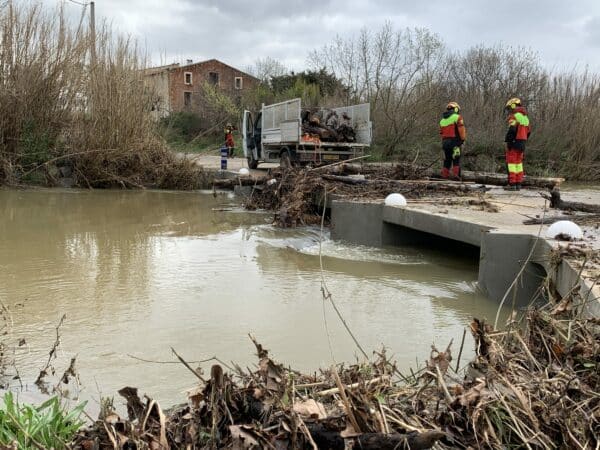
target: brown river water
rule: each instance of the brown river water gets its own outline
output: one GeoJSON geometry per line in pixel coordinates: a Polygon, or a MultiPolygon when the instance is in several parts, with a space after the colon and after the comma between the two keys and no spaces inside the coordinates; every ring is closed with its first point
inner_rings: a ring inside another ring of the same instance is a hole
{"type": "MultiPolygon", "coordinates": [[[[18,191],[0,190],[0,299],[12,313],[12,333],[4,338],[12,343],[24,338],[27,343],[16,350],[17,366],[27,391],[45,362],[55,337],[55,328],[63,314],[67,316],[60,331],[61,345],[55,365],[61,372],[76,354],[83,398],[95,401],[102,395],[113,395],[124,385],[136,386],[166,405],[185,401],[184,390],[192,386],[195,378],[181,365],[148,363],[130,357],[174,363],[171,347],[188,360],[200,360],[216,355],[223,360],[252,366],[255,350],[247,334],[252,333],[280,361],[300,370],[313,371],[332,364],[329,340],[336,361],[354,361],[358,351],[328,304],[324,307],[320,289],[319,228],[283,230],[270,226],[270,214],[244,212],[233,195],[211,193],[32,190],[18,191]]],[[[427,359],[432,343],[443,349],[452,338],[456,355],[464,330],[473,316],[494,319],[497,305],[477,292],[477,255],[434,249],[395,248],[377,249],[331,242],[325,234],[322,246],[324,274],[329,290],[357,339],[368,352],[386,346],[404,371],[427,359]]],[[[471,338],[468,334],[463,361],[473,354],[471,338]]],[[[207,372],[211,363],[201,364],[207,372]]]]}

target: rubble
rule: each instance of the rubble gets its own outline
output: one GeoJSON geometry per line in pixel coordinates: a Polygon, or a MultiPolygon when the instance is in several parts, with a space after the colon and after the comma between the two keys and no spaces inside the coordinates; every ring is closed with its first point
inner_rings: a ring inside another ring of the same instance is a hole
{"type": "Polygon", "coordinates": [[[338,175],[333,173],[343,173],[343,168],[333,168],[326,170],[305,168],[277,169],[272,171],[271,180],[275,180],[256,188],[245,202],[245,207],[250,210],[263,209],[275,212],[274,223],[282,227],[292,227],[320,223],[319,211],[326,195],[328,199],[341,197],[383,201],[390,193],[402,194],[406,199],[433,198],[450,194],[454,196],[463,196],[483,191],[475,185],[449,181],[414,179],[413,174],[403,168],[392,167],[360,177],[338,175]]]}

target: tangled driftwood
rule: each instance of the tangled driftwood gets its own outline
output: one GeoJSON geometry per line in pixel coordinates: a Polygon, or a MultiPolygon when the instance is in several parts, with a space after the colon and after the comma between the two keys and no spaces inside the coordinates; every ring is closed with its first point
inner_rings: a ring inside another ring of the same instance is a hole
{"type": "Polygon", "coordinates": [[[104,411],[100,419],[76,437],[70,448],[204,449],[217,448],[248,449],[343,449],[350,445],[365,449],[388,449],[396,448],[427,449],[436,444],[437,449],[474,448],[494,449],[511,448],[554,449],[597,448],[600,443],[600,320],[582,318],[580,311],[585,300],[573,295],[563,298],[552,297],[555,290],[549,289],[550,302],[544,309],[527,311],[524,326],[512,321],[504,331],[493,330],[485,321],[474,319],[470,326],[475,341],[476,356],[462,371],[455,367],[450,344],[443,352],[433,348],[427,364],[418,372],[405,376],[384,352],[375,352],[373,361],[347,366],[337,366],[313,375],[305,375],[289,369],[273,360],[266,349],[255,340],[258,362],[255,371],[214,364],[208,380],[186,365],[201,382],[191,393],[186,404],[165,413],[151,398],[140,399],[133,387],[119,391],[127,399],[129,419],[120,418],[114,411],[104,411]]]}

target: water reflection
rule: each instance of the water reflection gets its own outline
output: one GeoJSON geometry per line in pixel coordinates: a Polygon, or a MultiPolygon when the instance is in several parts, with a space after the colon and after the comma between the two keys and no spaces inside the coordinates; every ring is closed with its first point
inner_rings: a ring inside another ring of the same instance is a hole
{"type": "MultiPolygon", "coordinates": [[[[34,379],[54,338],[54,327],[64,312],[68,316],[62,331],[62,364],[77,352],[82,381],[89,392],[111,394],[127,383],[135,385],[166,403],[182,400],[180,392],[194,381],[178,365],[149,365],[128,357],[128,353],[153,360],[172,360],[171,346],[190,359],[201,359],[214,355],[243,364],[254,363],[253,347],[246,335],[252,331],[279,359],[306,371],[332,364],[327,341],[331,339],[337,361],[352,359],[357,351],[329,306],[325,305],[327,330],[324,325],[317,229],[278,230],[269,225],[271,215],[242,212],[232,196],[194,193],[41,190],[37,191],[0,191],[0,298],[14,310],[15,338],[25,337],[29,345],[17,353],[24,377],[34,379]]],[[[481,296],[476,289],[476,259],[450,257],[430,250],[378,249],[337,244],[325,239],[322,248],[325,279],[342,313],[366,349],[388,346],[404,368],[427,356],[432,342],[445,346],[450,339],[459,340],[471,315],[493,317],[496,305],[481,296]]]]}

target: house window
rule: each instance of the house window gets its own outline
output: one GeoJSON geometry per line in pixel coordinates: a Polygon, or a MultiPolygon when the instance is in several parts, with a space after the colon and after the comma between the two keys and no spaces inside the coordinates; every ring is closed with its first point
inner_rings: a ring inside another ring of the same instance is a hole
{"type": "Polygon", "coordinates": [[[209,72],[209,82],[213,85],[218,85],[219,83],[219,74],[216,72],[209,72]]]}
{"type": "Polygon", "coordinates": [[[186,91],[184,93],[184,106],[191,106],[191,104],[192,92],[186,91]]]}
{"type": "Polygon", "coordinates": [[[241,77],[235,77],[234,81],[234,85],[235,89],[239,89],[238,90],[243,88],[243,78],[241,77]]]}
{"type": "Polygon", "coordinates": [[[192,72],[184,72],[184,83],[187,85],[191,85],[192,83],[192,72]]]}

